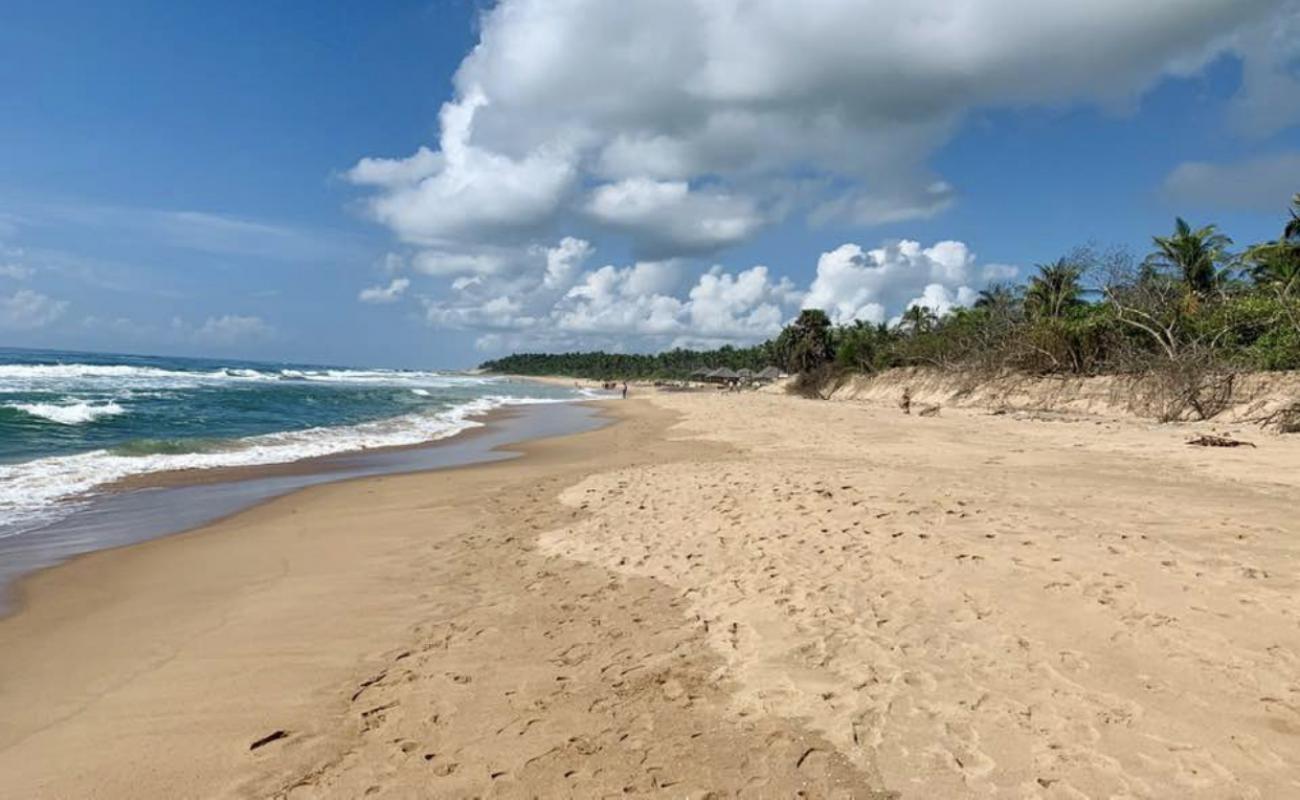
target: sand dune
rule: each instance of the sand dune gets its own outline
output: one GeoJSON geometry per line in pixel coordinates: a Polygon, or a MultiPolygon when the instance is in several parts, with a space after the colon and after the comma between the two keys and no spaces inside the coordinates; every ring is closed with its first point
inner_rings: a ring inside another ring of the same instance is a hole
{"type": "Polygon", "coordinates": [[[1224,450],[1187,447],[1188,428],[1102,420],[1039,422],[945,408],[937,418],[906,417],[887,405],[807,401],[774,394],[646,394],[609,407],[620,423],[604,430],[530,445],[527,459],[454,471],[365,480],[307,490],[190,534],[80,559],[29,581],[26,609],[0,624],[0,795],[18,797],[964,797],[1274,798],[1300,795],[1300,523],[1300,439],[1250,433],[1258,448],[1224,450]]]}

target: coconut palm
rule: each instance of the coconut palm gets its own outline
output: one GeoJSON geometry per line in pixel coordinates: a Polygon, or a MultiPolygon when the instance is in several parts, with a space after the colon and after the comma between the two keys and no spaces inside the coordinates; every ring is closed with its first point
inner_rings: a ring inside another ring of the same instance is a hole
{"type": "Polygon", "coordinates": [[[1251,276],[1258,285],[1270,287],[1284,297],[1300,294],[1300,249],[1279,244],[1264,245],[1252,250],[1249,256],[1253,263],[1250,269],[1251,276]]]}
{"type": "Polygon", "coordinates": [[[913,304],[906,309],[901,316],[898,327],[908,331],[914,335],[931,331],[938,324],[938,317],[934,311],[925,305],[913,304]]]}
{"type": "Polygon", "coordinates": [[[1021,301],[1020,293],[1018,287],[1007,283],[994,283],[979,292],[972,307],[979,309],[984,309],[992,313],[1004,316],[1009,316],[1014,312],[1021,301]]]}
{"type": "Polygon", "coordinates": [[[1152,264],[1166,268],[1176,273],[1193,295],[1208,296],[1225,281],[1228,272],[1220,267],[1228,259],[1227,248],[1233,241],[1219,232],[1214,224],[1195,229],[1180,216],[1176,221],[1173,235],[1166,237],[1152,237],[1157,250],[1147,259],[1152,264]]]}
{"type": "Polygon", "coordinates": [[[1248,272],[1257,285],[1269,287],[1284,297],[1300,293],[1300,212],[1300,193],[1293,198],[1290,216],[1281,239],[1257,245],[1249,249],[1242,259],[1249,265],[1248,272]]]}
{"type": "Polygon", "coordinates": [[[1080,282],[1082,271],[1063,258],[1054,263],[1045,265],[1037,265],[1038,274],[1031,278],[1025,294],[1024,305],[1030,316],[1038,317],[1059,318],[1065,315],[1067,311],[1083,304],[1083,288],[1080,282]]]}

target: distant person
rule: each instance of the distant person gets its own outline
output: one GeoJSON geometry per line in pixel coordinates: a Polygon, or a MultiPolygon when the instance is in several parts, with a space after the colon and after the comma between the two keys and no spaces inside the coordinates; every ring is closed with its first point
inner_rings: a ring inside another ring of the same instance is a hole
{"type": "Polygon", "coordinates": [[[910,415],[911,401],[911,396],[910,387],[905,387],[899,405],[904,414],[910,415]]]}
{"type": "Polygon", "coordinates": [[[626,381],[624,381],[622,387],[622,398],[626,400],[628,393],[628,385],[626,381]]]}

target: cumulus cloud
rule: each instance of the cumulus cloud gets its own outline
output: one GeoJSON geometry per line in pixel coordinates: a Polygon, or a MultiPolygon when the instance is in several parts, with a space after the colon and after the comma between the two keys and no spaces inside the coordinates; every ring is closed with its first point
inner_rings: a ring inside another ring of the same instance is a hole
{"type": "Polygon", "coordinates": [[[31,330],[47,326],[61,317],[68,307],[67,301],[54,299],[30,289],[22,289],[9,296],[0,295],[0,327],[13,330],[31,330]]]}
{"type": "Polygon", "coordinates": [[[370,199],[369,210],[375,219],[389,226],[405,241],[424,244],[477,238],[488,235],[514,235],[533,229],[551,216],[575,178],[574,166],[558,144],[548,144],[518,159],[474,145],[471,141],[476,114],[490,102],[482,92],[473,92],[443,106],[441,116],[441,151],[435,154],[423,148],[407,160],[362,159],[347,175],[356,184],[380,187],[384,191],[370,199]]]}
{"type": "Polygon", "coordinates": [[[822,179],[824,190],[803,205],[816,221],[847,220],[872,224],[931,217],[950,205],[959,191],[930,170],[929,159],[973,109],[1127,103],[1165,76],[1193,74],[1222,53],[1235,53],[1245,62],[1241,109],[1286,116],[1266,122],[1274,129],[1288,123],[1299,103],[1280,103],[1295,92],[1296,0],[1150,0],[1137,4],[1123,0],[1039,4],[1030,15],[1019,0],[867,0],[861,3],[772,0],[502,0],[482,17],[480,41],[455,73],[455,96],[442,109],[439,147],[423,147],[407,158],[362,158],[347,176],[373,192],[366,203],[372,215],[409,243],[481,242],[491,237],[531,237],[581,219],[630,237],[637,252],[654,257],[700,253],[742,242],[778,217],[771,214],[791,179],[822,179]]]}
{"type": "MultiPolygon", "coordinates": [[[[258,316],[226,315],[209,317],[197,328],[193,331],[193,338],[199,342],[212,345],[226,346],[271,338],[275,333],[275,329],[258,316]]],[[[178,321],[177,325],[184,325],[178,321]]]]}
{"type": "Polygon", "coordinates": [[[594,251],[588,241],[566,236],[557,246],[546,250],[546,265],[543,280],[543,288],[552,291],[569,286],[577,272],[594,251]]]}
{"type": "Polygon", "coordinates": [[[976,257],[963,242],[942,241],[926,247],[915,241],[892,242],[870,251],[849,243],[820,256],[815,277],[806,289],[760,265],[737,271],[717,265],[692,276],[684,261],[671,260],[582,268],[595,254],[588,241],[566,238],[539,256],[542,265],[516,274],[464,277],[451,284],[447,296],[424,300],[429,325],[479,332],[478,345],[485,350],[601,348],[615,350],[679,346],[699,347],[754,343],[773,336],[804,307],[824,308],[839,324],[858,320],[884,322],[916,303],[942,313],[974,301],[977,287],[1018,270],[1005,265],[978,266],[976,257]]]}
{"type": "Polygon", "coordinates": [[[944,241],[927,248],[914,241],[904,240],[867,251],[855,244],[846,244],[822,255],[818,261],[816,274],[804,302],[805,307],[824,309],[835,323],[842,324],[860,321],[883,323],[892,312],[912,304],[926,305],[939,311],[946,311],[970,294],[969,282],[976,257],[963,242],[944,241]]]}
{"type": "Polygon", "coordinates": [[[657,181],[645,178],[631,178],[620,182],[600,186],[593,192],[586,209],[592,216],[611,227],[639,234],[640,251],[653,255],[678,255],[696,252],[707,252],[746,240],[764,223],[752,200],[742,196],[711,190],[691,190],[686,181],[657,181]]]}
{"type": "Polygon", "coordinates": [[[395,278],[389,284],[370,287],[363,289],[358,296],[359,302],[374,304],[386,304],[396,302],[410,285],[410,280],[406,278],[395,278]]]}
{"type": "Polygon", "coordinates": [[[1124,109],[1167,76],[1192,76],[1226,53],[1243,61],[1243,88],[1234,101],[1260,131],[1292,123],[1275,105],[1291,91],[1297,0],[1101,0],[1037,4],[1030,15],[1021,0],[865,0],[861,2],[760,0],[500,0],[482,15],[479,41],[456,70],[453,96],[441,109],[438,142],[403,158],[361,158],[346,175],[366,193],[365,209],[411,248],[403,268],[430,279],[431,292],[419,295],[430,324],[476,330],[484,347],[607,346],[761,340],[803,305],[825,307],[837,321],[886,321],[913,303],[943,311],[972,300],[974,287],[1018,275],[1009,265],[979,265],[964,243],[902,241],[871,249],[852,243],[823,254],[811,283],[801,289],[763,267],[702,269],[699,260],[752,240],[770,226],[804,218],[813,223],[892,224],[935,217],[958,201],[961,190],[937,172],[931,158],[976,110],[1093,105],[1124,109]],[[591,240],[630,256],[617,264],[593,265],[591,240]]]}
{"type": "Polygon", "coordinates": [[[1242,88],[1234,99],[1229,120],[1239,132],[1252,137],[1263,138],[1300,122],[1300,36],[1300,2],[1290,0],[1282,13],[1241,31],[1236,37],[1235,50],[1250,56],[1243,61],[1242,88]]]}
{"type": "Polygon", "coordinates": [[[1167,199],[1180,205],[1212,209],[1234,209],[1280,213],[1288,204],[1293,194],[1300,189],[1300,152],[1281,152],[1232,163],[1188,162],[1181,164],[1168,175],[1163,184],[1163,193],[1167,199]]]}

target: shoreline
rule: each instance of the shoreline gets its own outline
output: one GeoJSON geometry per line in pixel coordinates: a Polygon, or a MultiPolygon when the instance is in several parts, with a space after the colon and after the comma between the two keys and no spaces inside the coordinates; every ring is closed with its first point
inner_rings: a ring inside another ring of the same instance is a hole
{"type": "Polygon", "coordinates": [[[653,719],[657,748],[672,743],[678,761],[701,754],[711,763],[707,775],[738,785],[761,780],[783,795],[808,787],[851,786],[874,798],[864,775],[836,753],[818,759],[818,776],[797,769],[801,753],[828,750],[821,738],[786,720],[759,720],[739,726],[727,720],[728,693],[697,625],[685,623],[673,594],[654,581],[616,580],[604,569],[557,562],[537,551],[528,532],[577,517],[553,496],[586,474],[643,461],[706,455],[706,448],[673,443],[664,435],[677,415],[644,402],[601,406],[616,423],[596,430],[527,442],[516,459],[431,473],[390,475],[315,486],[250,508],[212,525],[123,548],[99,551],[29,577],[25,609],[0,624],[0,787],[26,797],[255,796],[359,796],[373,793],[374,773],[341,768],[355,756],[402,762],[400,797],[423,791],[457,796],[485,791],[604,793],[678,783],[621,754],[642,744],[627,737],[653,719]],[[559,717],[495,741],[470,744],[482,726],[509,728],[520,712],[515,695],[567,709],[559,717]],[[618,645],[613,673],[595,657],[589,639],[618,645]],[[665,704],[655,699],[683,684],[690,702],[665,704]],[[405,692],[426,680],[447,686],[432,694],[405,692]],[[780,754],[771,764],[751,762],[749,753],[780,754]],[[537,672],[540,647],[552,651],[549,667],[537,672]],[[565,768],[569,759],[586,760],[588,769],[565,768]],[[359,536],[353,524],[367,519],[367,535],[359,536]],[[436,512],[436,527],[421,522],[436,512]],[[90,752],[76,743],[97,741],[90,752]]]}
{"type": "MultiPolygon", "coordinates": [[[[514,456],[510,448],[533,437],[528,428],[548,428],[526,418],[543,413],[537,409],[563,405],[597,409],[596,401],[585,400],[566,403],[508,405],[466,418],[475,424],[450,435],[420,443],[342,452],[289,462],[206,469],[184,469],[148,473],[114,481],[97,488],[80,508],[48,525],[0,539],[0,620],[22,608],[22,581],[37,572],[101,550],[121,548],[212,524],[280,496],[312,486],[380,475],[432,471],[514,456]],[[168,515],[166,506],[184,506],[184,513],[168,515]]],[[[576,420],[568,424],[580,431],[584,423],[576,420]]]]}

